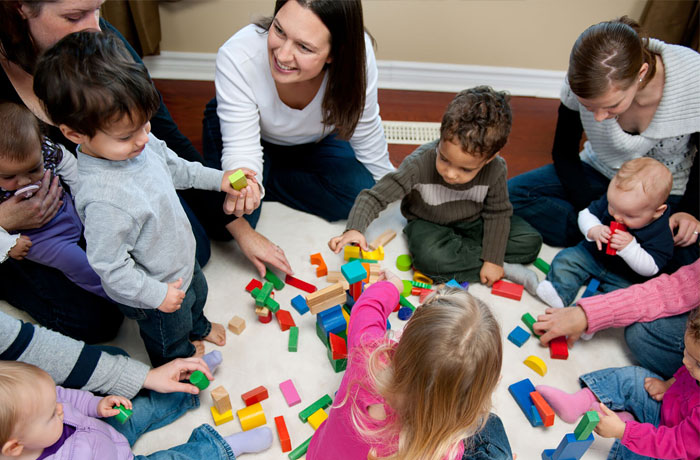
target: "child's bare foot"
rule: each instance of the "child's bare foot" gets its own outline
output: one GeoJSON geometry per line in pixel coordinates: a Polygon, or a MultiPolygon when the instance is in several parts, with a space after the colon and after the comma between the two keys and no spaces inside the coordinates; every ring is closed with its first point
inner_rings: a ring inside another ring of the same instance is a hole
{"type": "Polygon", "coordinates": [[[226,334],[225,329],[223,325],[218,323],[212,323],[211,331],[204,339],[204,340],[215,344],[219,346],[225,345],[226,341],[226,334]]]}
{"type": "Polygon", "coordinates": [[[199,340],[195,341],[190,342],[195,346],[195,352],[193,356],[193,357],[197,358],[201,358],[205,353],[205,349],[203,341],[199,340]]]}

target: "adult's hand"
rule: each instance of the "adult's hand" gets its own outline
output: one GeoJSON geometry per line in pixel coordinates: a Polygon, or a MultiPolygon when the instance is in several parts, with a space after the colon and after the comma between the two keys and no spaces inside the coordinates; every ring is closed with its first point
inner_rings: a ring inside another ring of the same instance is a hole
{"type": "Polygon", "coordinates": [[[261,277],[264,277],[266,270],[266,263],[282,271],[287,274],[293,275],[291,267],[283,251],[280,247],[275,245],[265,237],[253,229],[245,219],[239,218],[225,226],[238,243],[245,256],[250,260],[258,271],[261,277]]]}
{"type": "Polygon", "coordinates": [[[31,198],[27,199],[15,196],[10,198],[0,205],[0,226],[7,231],[14,231],[26,229],[32,229],[41,227],[50,221],[56,214],[62,204],[61,198],[62,192],[59,182],[58,175],[51,180],[51,171],[46,171],[42,179],[40,187],[31,198]]]}
{"type": "Polygon", "coordinates": [[[181,392],[193,394],[198,394],[199,390],[196,386],[180,381],[187,378],[193,372],[198,370],[204,373],[210,381],[214,379],[206,363],[201,358],[178,358],[159,367],[151,369],[148,373],[142,387],[162,393],[166,393],[181,392]]]}
{"type": "Polygon", "coordinates": [[[684,247],[697,243],[700,230],[700,222],[690,214],[682,212],[678,212],[670,216],[670,227],[674,235],[674,245],[684,247]]]}
{"type": "Polygon", "coordinates": [[[541,335],[540,339],[541,345],[546,345],[553,339],[562,336],[567,336],[567,343],[570,348],[575,343],[586,330],[588,326],[586,314],[580,306],[564,308],[547,308],[544,314],[537,317],[538,321],[532,326],[537,334],[541,335]]]}

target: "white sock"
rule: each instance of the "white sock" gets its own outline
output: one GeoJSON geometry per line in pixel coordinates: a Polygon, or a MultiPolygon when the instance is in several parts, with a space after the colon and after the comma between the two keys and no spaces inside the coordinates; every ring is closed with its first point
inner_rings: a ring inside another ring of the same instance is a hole
{"type": "Polygon", "coordinates": [[[556,308],[564,308],[565,306],[562,300],[559,296],[556,290],[550,281],[546,280],[540,282],[536,290],[536,295],[544,302],[551,307],[556,308]]]}
{"type": "Polygon", "coordinates": [[[539,281],[536,273],[521,264],[516,264],[504,263],[503,268],[504,268],[505,278],[519,284],[523,285],[528,292],[535,297],[539,281]]]}

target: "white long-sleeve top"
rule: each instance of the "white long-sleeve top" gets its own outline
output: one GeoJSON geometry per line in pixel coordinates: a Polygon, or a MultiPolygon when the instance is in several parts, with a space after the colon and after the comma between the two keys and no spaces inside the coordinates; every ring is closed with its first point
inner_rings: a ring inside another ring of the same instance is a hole
{"type": "MultiPolygon", "coordinates": [[[[274,144],[288,146],[316,142],[332,132],[334,126],[324,127],[321,107],[328,77],[327,73],[318,92],[312,101],[302,110],[290,108],[279,98],[269,65],[267,42],[268,34],[252,23],[241,29],[220,48],[217,55],[215,83],[219,117],[223,143],[222,166],[225,171],[244,167],[255,170],[262,179],[263,152],[260,139],[274,144]]],[[[389,159],[387,144],[381,122],[377,97],[378,70],[370,38],[365,34],[367,66],[367,83],[365,107],[350,142],[357,158],[369,171],[376,180],[395,169],[389,159]]]]}

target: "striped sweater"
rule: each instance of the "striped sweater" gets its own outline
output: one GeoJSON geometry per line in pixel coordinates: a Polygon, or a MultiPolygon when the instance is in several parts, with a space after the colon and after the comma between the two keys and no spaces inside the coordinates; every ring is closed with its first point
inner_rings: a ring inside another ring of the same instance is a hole
{"type": "Polygon", "coordinates": [[[565,81],[561,94],[561,101],[568,108],[579,112],[582,124],[588,139],[585,143],[580,155],[582,161],[586,162],[602,174],[611,179],[624,162],[644,156],[648,156],[658,160],[667,166],[673,175],[674,183],[671,195],[683,195],[687,184],[696,149],[690,142],[691,134],[700,131],[700,54],[689,48],[677,45],[672,45],[650,38],[648,47],[651,51],[660,54],[664,64],[665,80],[662,98],[651,122],[644,132],[637,135],[629,134],[622,129],[615,119],[609,119],[599,122],[595,121],[593,113],[584,108],[565,81]]]}
{"type": "Polygon", "coordinates": [[[354,229],[362,233],[384,208],[396,200],[402,199],[401,212],[408,221],[419,219],[446,226],[460,222],[471,222],[481,218],[484,222],[484,228],[482,244],[482,259],[499,265],[503,264],[507,240],[510,230],[510,218],[512,214],[512,207],[508,197],[506,181],[507,172],[505,160],[499,156],[482,168],[472,181],[465,184],[451,185],[445,182],[436,169],[437,140],[421,146],[403,161],[397,170],[384,176],[373,188],[364,190],[358,196],[348,218],[346,230],[354,229]]]}

